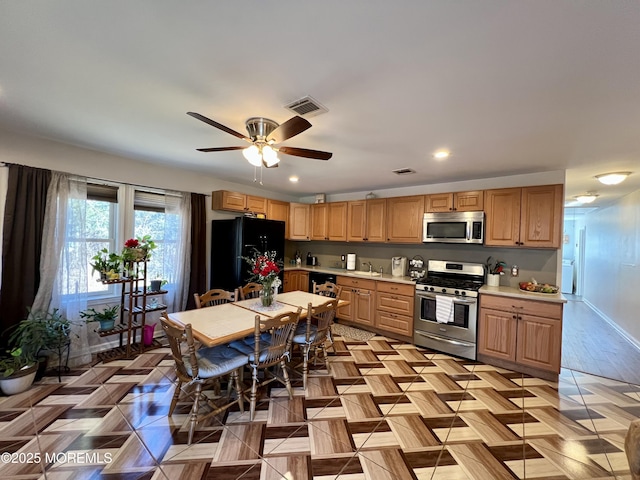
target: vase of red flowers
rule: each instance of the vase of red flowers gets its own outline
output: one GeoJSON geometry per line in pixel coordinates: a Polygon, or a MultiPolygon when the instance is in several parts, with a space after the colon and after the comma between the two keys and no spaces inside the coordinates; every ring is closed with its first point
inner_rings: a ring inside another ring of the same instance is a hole
{"type": "Polygon", "coordinates": [[[268,307],[272,305],[275,301],[276,295],[281,282],[278,276],[281,270],[282,262],[283,261],[276,259],[276,251],[269,251],[262,253],[256,250],[251,258],[243,258],[251,266],[249,271],[252,275],[252,280],[262,284],[263,288],[260,294],[260,299],[263,306],[268,307]]]}

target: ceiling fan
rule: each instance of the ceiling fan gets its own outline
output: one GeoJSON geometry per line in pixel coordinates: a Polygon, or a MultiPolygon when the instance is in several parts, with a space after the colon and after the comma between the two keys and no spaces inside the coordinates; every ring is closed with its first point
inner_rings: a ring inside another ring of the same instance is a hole
{"type": "Polygon", "coordinates": [[[277,156],[277,152],[289,155],[321,160],[328,160],[332,157],[332,153],[295,147],[281,146],[276,147],[275,145],[299,134],[311,127],[310,122],[299,116],[295,116],[281,124],[269,119],[261,117],[253,117],[246,120],[246,128],[249,136],[244,135],[202,115],[194,112],[187,112],[187,114],[212,126],[252,144],[248,147],[243,146],[200,148],[196,150],[203,152],[213,152],[235,150],[243,150],[244,157],[253,165],[257,167],[265,166],[267,168],[277,167],[280,160],[277,156]]]}

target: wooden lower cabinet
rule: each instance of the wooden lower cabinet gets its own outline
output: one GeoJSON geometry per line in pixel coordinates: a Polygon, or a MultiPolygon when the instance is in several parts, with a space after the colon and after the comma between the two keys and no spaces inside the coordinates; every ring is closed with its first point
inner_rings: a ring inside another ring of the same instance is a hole
{"type": "Polygon", "coordinates": [[[338,311],[338,318],[359,324],[373,326],[374,324],[375,286],[376,281],[364,279],[363,280],[342,276],[337,276],[337,284],[343,287],[340,298],[351,303],[345,307],[341,307],[338,311]]]}
{"type": "Polygon", "coordinates": [[[562,303],[528,300],[482,294],[480,304],[478,331],[478,360],[490,363],[498,362],[498,366],[540,375],[540,372],[554,375],[560,372],[562,328],[562,313],[563,307],[562,303]]]}
{"type": "Polygon", "coordinates": [[[287,292],[299,290],[308,291],[309,279],[309,272],[302,270],[289,270],[284,272],[283,292],[287,292]]]}
{"type": "Polygon", "coordinates": [[[379,329],[409,337],[413,335],[413,325],[414,307],[415,287],[412,285],[407,285],[391,282],[377,281],[375,325],[379,329]]]}

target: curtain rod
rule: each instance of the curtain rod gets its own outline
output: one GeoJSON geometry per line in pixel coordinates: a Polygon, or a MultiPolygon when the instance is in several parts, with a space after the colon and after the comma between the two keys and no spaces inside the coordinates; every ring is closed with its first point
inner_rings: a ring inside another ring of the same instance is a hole
{"type": "Polygon", "coordinates": [[[44,169],[39,167],[34,167],[30,165],[25,165],[16,163],[6,162],[0,162],[0,167],[6,167],[14,165],[17,166],[33,168],[71,175],[73,175],[86,178],[95,182],[106,182],[103,184],[110,185],[116,184],[123,185],[128,185],[133,187],[137,187],[151,190],[162,191],[166,194],[167,192],[188,193],[197,193],[195,192],[185,192],[177,190],[168,189],[164,189],[156,187],[152,187],[147,185],[143,185],[123,182],[92,177],[84,175],[80,175],[73,173],[55,170],[48,169],[44,169]]]}

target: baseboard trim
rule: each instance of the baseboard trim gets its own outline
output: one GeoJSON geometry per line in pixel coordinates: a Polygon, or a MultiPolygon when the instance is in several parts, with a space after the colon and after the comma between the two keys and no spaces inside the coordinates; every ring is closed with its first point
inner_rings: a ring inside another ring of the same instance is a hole
{"type": "Polygon", "coordinates": [[[632,336],[612,319],[590,302],[583,297],[583,302],[614,329],[619,334],[636,348],[640,351],[640,341],[636,339],[632,336]]]}

